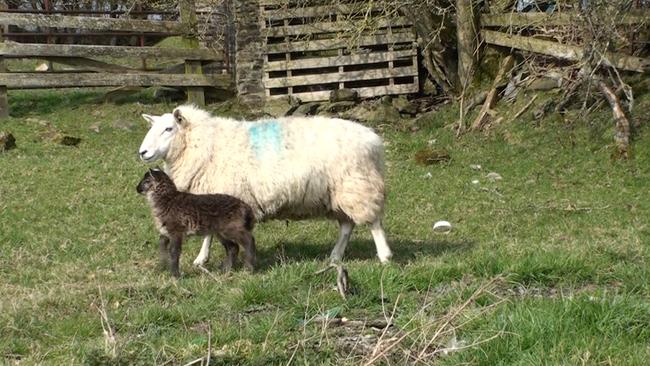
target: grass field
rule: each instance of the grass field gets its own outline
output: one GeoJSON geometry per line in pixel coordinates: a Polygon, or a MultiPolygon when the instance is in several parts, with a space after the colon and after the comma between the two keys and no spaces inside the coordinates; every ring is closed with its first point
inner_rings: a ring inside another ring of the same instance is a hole
{"type": "Polygon", "coordinates": [[[181,265],[184,277],[177,281],[157,266],[157,237],[145,202],[134,190],[145,168],[135,154],[147,129],[139,113],[168,113],[174,105],[153,103],[143,94],[140,103],[96,104],[99,92],[11,92],[12,119],[0,122],[0,128],[16,135],[18,148],[0,155],[0,355],[7,364],[185,364],[210,354],[210,364],[353,364],[372,362],[388,364],[559,365],[645,365],[650,357],[650,133],[647,127],[650,97],[638,96],[635,108],[643,126],[633,143],[634,160],[612,161],[611,113],[607,108],[585,116],[577,112],[564,117],[554,115],[535,125],[525,116],[509,125],[496,127],[489,135],[469,134],[457,140],[449,129],[436,127],[456,120],[455,106],[448,106],[415,133],[387,126],[376,126],[386,141],[389,191],[385,225],[395,257],[389,266],[379,264],[368,230],[358,227],[345,257],[354,292],[344,301],[334,289],[334,273],[312,276],[327,260],[338,232],[330,222],[268,222],[256,227],[260,267],[253,275],[240,269],[225,277],[215,270],[223,249],[215,245],[209,275],[191,266],[201,244],[198,237],[186,243],[181,265]],[[415,164],[414,153],[428,146],[449,151],[450,162],[426,167],[415,164]],[[47,140],[46,120],[60,131],[83,139],[77,147],[62,146],[47,140]],[[449,234],[433,233],[432,223],[446,219],[455,226],[449,234]],[[392,319],[393,326],[379,331],[369,324],[392,319]],[[327,324],[328,317],[346,317],[347,325],[327,324]],[[490,171],[504,177],[494,183],[485,178],[490,171]],[[481,171],[469,168],[480,163],[481,171]]]}

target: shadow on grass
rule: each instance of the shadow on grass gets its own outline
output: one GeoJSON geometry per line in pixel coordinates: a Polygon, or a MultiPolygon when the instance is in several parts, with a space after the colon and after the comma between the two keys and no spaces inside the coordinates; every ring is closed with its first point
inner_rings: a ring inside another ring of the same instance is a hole
{"type": "MultiPolygon", "coordinates": [[[[327,261],[334,246],[334,242],[330,245],[320,245],[296,242],[286,242],[274,247],[258,248],[258,271],[264,271],[276,265],[286,261],[317,260],[327,261]]],[[[392,261],[399,264],[406,264],[421,256],[434,257],[446,254],[471,251],[476,243],[472,241],[423,241],[401,240],[392,240],[389,244],[393,253],[392,261]]],[[[363,260],[378,261],[374,242],[370,240],[352,240],[346,249],[344,260],[363,260]]]]}
{"type": "MultiPolygon", "coordinates": [[[[48,114],[63,110],[73,110],[85,108],[89,105],[95,105],[104,103],[104,97],[109,89],[92,89],[80,90],[75,89],[71,90],[41,90],[19,91],[9,92],[9,98],[12,117],[20,118],[30,116],[48,114]]],[[[152,93],[145,90],[135,93],[127,94],[111,101],[115,105],[138,102],[144,104],[150,104],[155,103],[152,93]]]]}

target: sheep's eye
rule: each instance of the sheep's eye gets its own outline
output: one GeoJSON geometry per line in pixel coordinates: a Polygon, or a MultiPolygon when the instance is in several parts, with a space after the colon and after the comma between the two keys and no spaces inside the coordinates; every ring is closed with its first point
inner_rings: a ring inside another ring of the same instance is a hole
{"type": "Polygon", "coordinates": [[[173,129],[173,127],[169,127],[164,130],[167,132],[171,132],[173,129]]]}

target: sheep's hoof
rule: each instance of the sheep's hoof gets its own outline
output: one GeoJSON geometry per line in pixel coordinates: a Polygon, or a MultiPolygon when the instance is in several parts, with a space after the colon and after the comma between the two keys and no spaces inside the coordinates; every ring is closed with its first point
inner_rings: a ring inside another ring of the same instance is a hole
{"type": "Polygon", "coordinates": [[[383,256],[379,257],[380,263],[382,264],[386,264],[390,263],[390,261],[393,255],[392,253],[388,253],[383,256]]]}
{"type": "Polygon", "coordinates": [[[313,273],[315,275],[319,275],[327,272],[332,269],[335,269],[337,273],[337,278],[336,282],[337,286],[337,290],[344,300],[346,299],[346,295],[349,291],[349,278],[348,273],[344,266],[340,263],[336,263],[332,262],[326,267],[313,273]]]}
{"type": "Polygon", "coordinates": [[[193,265],[198,267],[206,265],[208,262],[209,257],[196,256],[198,257],[193,261],[193,265]]]}

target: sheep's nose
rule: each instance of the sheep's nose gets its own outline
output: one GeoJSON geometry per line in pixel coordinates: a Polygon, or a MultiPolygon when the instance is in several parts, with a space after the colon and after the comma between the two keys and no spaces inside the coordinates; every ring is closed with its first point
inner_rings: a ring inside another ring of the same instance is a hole
{"type": "Polygon", "coordinates": [[[139,152],[140,156],[144,156],[147,152],[147,150],[143,150],[139,152]]]}

